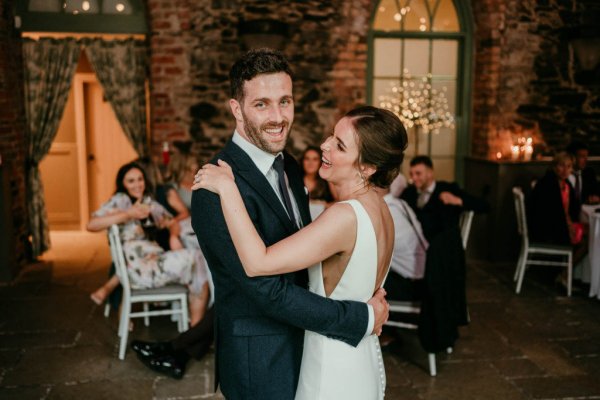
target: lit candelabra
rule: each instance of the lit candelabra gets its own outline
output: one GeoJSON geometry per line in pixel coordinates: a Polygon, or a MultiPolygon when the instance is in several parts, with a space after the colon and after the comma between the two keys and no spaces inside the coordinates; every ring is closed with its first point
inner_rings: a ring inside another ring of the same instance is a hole
{"type": "Polygon", "coordinates": [[[387,94],[379,95],[379,104],[381,108],[387,109],[395,113],[407,128],[421,128],[424,133],[432,133],[437,134],[442,127],[454,128],[454,116],[448,110],[448,101],[446,97],[446,87],[442,87],[441,91],[433,88],[431,84],[431,73],[419,80],[413,80],[406,69],[403,74],[398,85],[391,84],[387,94]]]}

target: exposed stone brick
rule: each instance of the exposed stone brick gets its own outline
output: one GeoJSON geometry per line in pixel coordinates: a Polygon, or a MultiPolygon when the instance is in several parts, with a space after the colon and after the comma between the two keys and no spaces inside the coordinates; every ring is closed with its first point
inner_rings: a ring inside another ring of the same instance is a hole
{"type": "Polygon", "coordinates": [[[0,3],[0,154],[2,158],[2,166],[9,180],[15,238],[16,265],[9,266],[14,275],[27,262],[28,242],[27,211],[25,189],[26,142],[25,131],[25,115],[23,101],[21,42],[13,26],[13,1],[9,0],[0,3]]]}

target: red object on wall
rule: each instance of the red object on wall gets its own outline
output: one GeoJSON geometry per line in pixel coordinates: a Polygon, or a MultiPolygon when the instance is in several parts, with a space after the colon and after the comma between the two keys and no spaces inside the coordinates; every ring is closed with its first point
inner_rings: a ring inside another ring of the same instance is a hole
{"type": "Polygon", "coordinates": [[[169,147],[169,143],[166,141],[164,141],[162,147],[162,159],[163,165],[167,166],[169,164],[170,158],[169,147]]]}

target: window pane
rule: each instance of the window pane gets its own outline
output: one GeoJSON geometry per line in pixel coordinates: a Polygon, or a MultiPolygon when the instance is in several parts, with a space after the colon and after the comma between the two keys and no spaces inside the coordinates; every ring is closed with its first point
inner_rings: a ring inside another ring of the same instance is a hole
{"type": "Polygon", "coordinates": [[[404,68],[407,69],[410,75],[415,78],[425,76],[427,75],[429,66],[429,40],[425,39],[405,39],[404,64],[404,68]]]}
{"type": "Polygon", "coordinates": [[[460,32],[460,27],[455,8],[453,4],[452,0],[441,0],[434,18],[433,27],[433,31],[442,32],[460,32]]]}
{"type": "Polygon", "coordinates": [[[373,30],[390,31],[411,31],[424,32],[428,31],[449,32],[460,32],[460,27],[455,8],[452,0],[381,0],[375,15],[373,26],[373,30]],[[430,5],[426,6],[425,1],[430,5]]]}
{"type": "Polygon", "coordinates": [[[375,47],[374,56],[374,75],[377,77],[395,77],[400,75],[400,65],[401,57],[400,53],[401,45],[401,41],[397,39],[376,39],[374,42],[375,47]]]}
{"type": "Polygon", "coordinates": [[[417,1],[411,1],[410,4],[409,10],[404,17],[405,21],[404,26],[404,31],[417,31],[424,32],[430,30],[430,22],[429,15],[427,9],[423,0],[417,1]]]}
{"type": "Polygon", "coordinates": [[[457,74],[458,42],[454,40],[435,40],[433,43],[433,63],[432,74],[435,76],[443,76],[447,78],[451,77],[455,78],[457,74]]]}

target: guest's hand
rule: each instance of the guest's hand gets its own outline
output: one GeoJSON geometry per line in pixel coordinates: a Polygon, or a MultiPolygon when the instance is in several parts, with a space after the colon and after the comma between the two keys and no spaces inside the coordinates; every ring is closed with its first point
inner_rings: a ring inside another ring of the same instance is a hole
{"type": "Polygon", "coordinates": [[[198,172],[195,177],[193,187],[192,185],[192,190],[205,189],[220,195],[226,190],[235,184],[234,176],[231,167],[224,161],[218,160],[218,165],[216,166],[212,164],[205,164],[198,172]]]}
{"type": "Polygon", "coordinates": [[[133,206],[126,210],[126,214],[130,217],[128,218],[138,220],[144,219],[149,217],[150,213],[150,207],[146,205],[138,204],[140,203],[135,203],[133,206]]]}
{"type": "Polygon", "coordinates": [[[439,197],[442,202],[443,203],[447,205],[463,206],[463,202],[461,198],[452,194],[452,193],[446,191],[441,193],[439,197]]]}
{"type": "Polygon", "coordinates": [[[388,321],[389,315],[389,303],[385,300],[386,292],[384,288],[380,288],[368,302],[369,305],[373,306],[375,322],[372,334],[381,335],[383,325],[388,321]]]}

